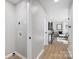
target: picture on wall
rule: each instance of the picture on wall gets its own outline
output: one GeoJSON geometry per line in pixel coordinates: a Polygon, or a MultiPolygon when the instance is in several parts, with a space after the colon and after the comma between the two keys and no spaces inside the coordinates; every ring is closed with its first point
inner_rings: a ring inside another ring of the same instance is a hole
{"type": "Polygon", "coordinates": [[[56,26],[57,30],[62,30],[62,24],[57,24],[56,26]]]}

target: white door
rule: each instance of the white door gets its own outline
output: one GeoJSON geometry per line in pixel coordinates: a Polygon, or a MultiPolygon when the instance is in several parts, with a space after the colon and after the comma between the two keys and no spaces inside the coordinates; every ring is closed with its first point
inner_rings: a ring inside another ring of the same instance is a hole
{"type": "Polygon", "coordinates": [[[31,29],[32,31],[31,27],[32,29],[31,23],[31,19],[30,14],[31,16],[30,11],[30,4],[31,3],[27,2],[27,59],[32,59],[32,33],[31,29]]]}
{"type": "Polygon", "coordinates": [[[48,36],[47,35],[47,27],[48,25],[46,19],[46,15],[44,11],[40,5],[39,3],[33,1],[33,2],[29,4],[28,2],[27,5],[27,59],[34,59],[38,58],[39,55],[42,50],[43,52],[44,46],[44,40],[46,45],[48,41],[46,41],[46,40],[48,36]],[[42,12],[42,13],[41,14],[41,12],[42,12]],[[44,23],[45,23],[45,24],[44,25],[44,23]]]}
{"type": "Polygon", "coordinates": [[[32,25],[32,59],[38,59],[38,57],[41,52],[42,50],[43,52],[44,44],[44,20],[46,17],[44,11],[40,5],[39,3],[33,1],[31,7],[31,12],[32,22],[31,27],[32,25]]]}

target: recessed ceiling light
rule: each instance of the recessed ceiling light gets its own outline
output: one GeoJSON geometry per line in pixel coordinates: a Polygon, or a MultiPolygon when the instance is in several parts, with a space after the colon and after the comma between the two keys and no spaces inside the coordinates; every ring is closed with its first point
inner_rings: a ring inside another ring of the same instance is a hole
{"type": "Polygon", "coordinates": [[[54,2],[58,2],[60,0],[54,0],[54,2]]]}

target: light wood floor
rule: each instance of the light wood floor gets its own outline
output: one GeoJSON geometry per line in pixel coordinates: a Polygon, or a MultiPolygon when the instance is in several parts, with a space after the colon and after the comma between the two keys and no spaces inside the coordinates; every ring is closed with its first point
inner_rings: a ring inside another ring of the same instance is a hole
{"type": "MultiPolygon", "coordinates": [[[[41,55],[39,59],[71,59],[69,56],[67,49],[67,45],[62,44],[64,43],[57,42],[53,42],[53,44],[48,46],[49,47],[45,48],[45,50],[43,54],[41,55]]],[[[6,59],[23,59],[16,55],[14,56],[12,56],[6,59]]]]}
{"type": "Polygon", "coordinates": [[[65,44],[58,42],[54,42],[52,43],[54,44],[50,45],[46,48],[45,49],[44,53],[41,55],[39,59],[71,59],[69,56],[67,49],[67,45],[63,45],[65,44]]]}

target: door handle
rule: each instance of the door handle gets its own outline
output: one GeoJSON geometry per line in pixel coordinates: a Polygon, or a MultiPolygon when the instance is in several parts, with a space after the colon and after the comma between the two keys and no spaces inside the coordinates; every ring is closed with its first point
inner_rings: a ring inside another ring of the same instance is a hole
{"type": "Polygon", "coordinates": [[[31,39],[31,37],[28,38],[31,39]]]}

